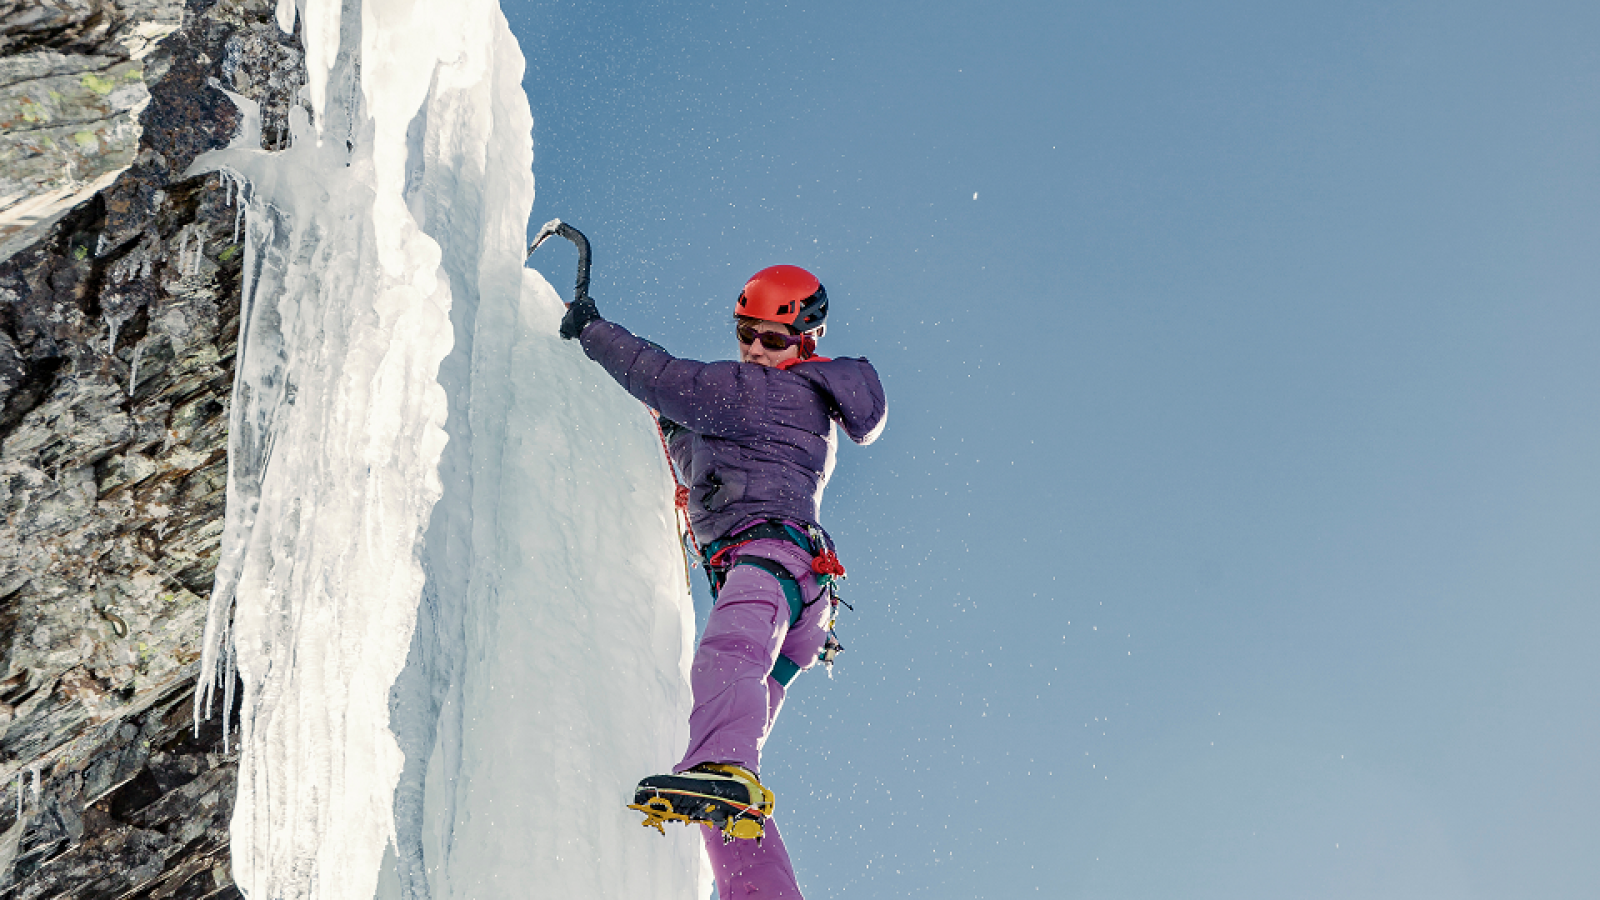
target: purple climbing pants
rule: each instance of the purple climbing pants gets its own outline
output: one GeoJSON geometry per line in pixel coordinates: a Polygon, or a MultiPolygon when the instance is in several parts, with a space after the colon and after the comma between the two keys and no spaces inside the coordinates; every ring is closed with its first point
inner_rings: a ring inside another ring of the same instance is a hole
{"type": "MultiPolygon", "coordinates": [[[[813,665],[825,641],[829,603],[817,600],[822,591],[811,571],[809,555],[788,541],[758,540],[737,549],[738,556],[760,556],[780,563],[796,578],[807,606],[791,628],[791,607],[775,575],[751,565],[733,566],[713,607],[695,655],[691,676],[694,704],[690,719],[689,748],[675,773],[705,762],[733,763],[760,775],[760,751],[781,707],[786,690],[769,676],[779,652],[804,668],[813,665]]],[[[710,827],[703,831],[721,900],[802,898],[776,822],[769,818],[762,843],[740,839],[728,844],[710,827]]]]}

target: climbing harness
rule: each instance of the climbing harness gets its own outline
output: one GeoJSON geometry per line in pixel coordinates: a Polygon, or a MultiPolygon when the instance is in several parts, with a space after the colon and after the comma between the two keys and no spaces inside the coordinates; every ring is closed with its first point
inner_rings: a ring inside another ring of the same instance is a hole
{"type": "MultiPolygon", "coordinates": [[[[837,592],[837,581],[847,575],[822,530],[812,524],[803,530],[787,522],[766,520],[747,527],[703,548],[702,557],[714,603],[732,568],[742,565],[754,565],[771,573],[783,590],[791,608],[790,626],[796,625],[809,604],[804,602],[799,584],[787,568],[773,560],[755,556],[737,556],[737,549],[756,540],[777,539],[792,542],[812,557],[811,568],[821,589],[816,602],[826,596],[829,604],[824,645],[817,658],[831,679],[833,662],[844,648],[836,636],[837,611],[840,604],[852,609],[837,592]]],[[[798,663],[780,652],[770,676],[786,688],[804,668],[798,663]]]]}

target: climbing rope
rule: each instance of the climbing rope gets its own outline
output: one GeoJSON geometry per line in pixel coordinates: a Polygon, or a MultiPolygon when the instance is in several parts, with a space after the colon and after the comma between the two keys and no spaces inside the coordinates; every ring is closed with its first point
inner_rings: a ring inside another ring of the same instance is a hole
{"type": "Polygon", "coordinates": [[[675,519],[678,529],[679,541],[684,550],[685,564],[686,590],[692,593],[692,581],[689,570],[698,566],[701,555],[701,549],[693,530],[688,508],[689,490],[680,480],[670,454],[670,450],[657,412],[652,409],[651,414],[655,421],[659,441],[665,455],[668,468],[674,483],[674,493],[675,519]]]}

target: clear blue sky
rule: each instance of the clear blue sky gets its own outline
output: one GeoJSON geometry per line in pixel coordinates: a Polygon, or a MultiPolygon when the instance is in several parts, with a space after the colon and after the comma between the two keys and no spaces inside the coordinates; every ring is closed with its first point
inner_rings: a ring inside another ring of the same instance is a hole
{"type": "MultiPolygon", "coordinates": [[[[768,748],[766,769],[808,898],[977,897],[1594,897],[1600,877],[1600,273],[1600,8],[1591,3],[694,3],[505,3],[528,58],[538,185],[535,224],[559,215],[596,242],[594,293],[604,313],[687,357],[731,356],[728,305],[749,273],[778,261],[812,267],[835,299],[825,353],[871,357],[890,389],[890,427],[876,447],[845,450],[823,514],[851,571],[838,677],[803,676],[768,748]]],[[[573,254],[561,246],[535,261],[566,292],[573,254]]]]}

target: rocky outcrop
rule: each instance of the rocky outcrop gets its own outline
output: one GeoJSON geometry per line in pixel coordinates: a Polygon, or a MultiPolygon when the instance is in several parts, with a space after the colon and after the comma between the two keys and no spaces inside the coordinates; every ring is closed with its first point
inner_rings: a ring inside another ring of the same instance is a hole
{"type": "Polygon", "coordinates": [[[181,899],[238,897],[228,866],[228,827],[234,786],[235,760],[221,745],[221,720],[208,720],[197,736],[192,723],[193,685],[178,685],[139,715],[102,724],[81,743],[93,751],[87,756],[64,759],[44,773],[34,768],[13,781],[12,790],[22,792],[23,814],[8,808],[0,838],[0,867],[9,873],[3,896],[20,900],[51,897],[96,898],[152,897],[181,899]]]}
{"type": "Polygon", "coordinates": [[[104,57],[72,57],[51,52],[43,52],[0,61],[0,202],[0,258],[26,246],[67,209],[111,183],[134,160],[138,136],[136,116],[149,99],[140,62],[104,57]]]}
{"type": "Polygon", "coordinates": [[[166,83],[173,54],[155,50],[183,21],[185,7],[210,8],[192,15],[209,22],[207,38],[223,37],[209,49],[217,54],[198,61],[219,86],[262,101],[263,132],[268,141],[280,141],[300,77],[299,48],[251,11],[266,5],[260,0],[215,3],[173,0],[0,0],[0,260],[39,240],[58,218],[108,185],[133,164],[141,148],[161,145],[161,140],[140,143],[144,107],[151,99],[149,84],[166,83]],[[250,18],[267,27],[247,27],[231,18],[250,18]]]}
{"type": "Polygon", "coordinates": [[[235,187],[224,175],[184,176],[199,153],[227,144],[240,129],[240,115],[221,87],[257,101],[263,111],[263,140],[271,145],[303,79],[297,42],[278,32],[266,0],[190,0],[187,6],[143,0],[0,0],[0,26],[9,65],[23,55],[41,76],[1,97],[28,97],[37,133],[136,114],[135,144],[115,181],[44,227],[40,238],[0,263],[0,786],[0,898],[236,896],[227,867],[227,824],[233,797],[234,761],[215,721],[194,735],[191,717],[200,635],[223,524],[228,407],[237,341],[242,252],[235,187]],[[160,35],[172,32],[140,58],[106,51],[160,35]]]}
{"type": "Polygon", "coordinates": [[[0,0],[0,260],[38,239],[55,219],[108,185],[133,162],[139,144],[138,116],[149,99],[143,60],[156,44],[180,26],[184,4],[177,0],[0,0]]]}

